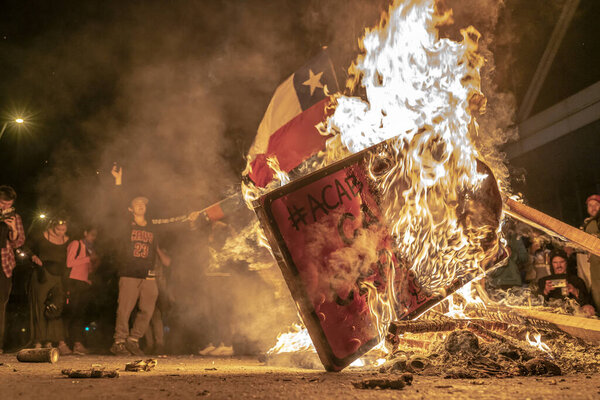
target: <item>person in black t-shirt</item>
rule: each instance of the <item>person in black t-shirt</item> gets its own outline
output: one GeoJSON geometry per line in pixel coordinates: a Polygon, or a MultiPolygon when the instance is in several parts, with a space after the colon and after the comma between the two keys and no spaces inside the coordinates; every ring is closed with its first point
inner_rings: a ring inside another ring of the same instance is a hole
{"type": "MultiPolygon", "coordinates": [[[[143,336],[147,329],[154,310],[158,294],[158,290],[155,278],[151,272],[155,262],[156,255],[162,258],[166,256],[157,246],[156,235],[152,221],[146,220],[146,208],[149,200],[144,197],[136,197],[130,201],[128,209],[132,217],[129,221],[125,230],[124,249],[120,262],[119,273],[119,287],[118,304],[114,337],[114,342],[110,350],[114,355],[144,355],[139,346],[139,339],[143,336]],[[134,319],[133,326],[129,329],[129,319],[137,303],[138,311],[134,319]]],[[[121,183],[122,169],[115,165],[111,171],[118,187],[121,183]]]]}

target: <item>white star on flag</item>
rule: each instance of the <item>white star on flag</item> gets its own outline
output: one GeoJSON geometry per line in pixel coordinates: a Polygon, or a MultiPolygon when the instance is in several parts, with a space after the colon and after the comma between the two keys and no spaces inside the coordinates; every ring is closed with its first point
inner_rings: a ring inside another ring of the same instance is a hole
{"type": "Polygon", "coordinates": [[[310,68],[309,70],[309,79],[304,82],[303,81],[303,85],[308,86],[310,86],[310,92],[311,96],[313,95],[315,88],[323,88],[323,84],[320,81],[323,72],[319,72],[318,74],[314,74],[312,70],[310,68]]]}

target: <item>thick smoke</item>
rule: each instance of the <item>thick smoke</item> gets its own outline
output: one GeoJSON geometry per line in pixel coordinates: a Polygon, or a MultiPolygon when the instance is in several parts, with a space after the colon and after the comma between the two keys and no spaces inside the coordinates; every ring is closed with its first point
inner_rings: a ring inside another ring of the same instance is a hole
{"type": "MultiPolygon", "coordinates": [[[[109,202],[112,185],[110,170],[115,161],[123,167],[128,196],[142,194],[150,198],[150,212],[157,217],[169,217],[200,209],[237,191],[245,156],[275,87],[326,44],[330,49],[342,87],[348,66],[359,50],[358,41],[367,27],[376,25],[389,0],[281,1],[254,0],[242,1],[211,0],[200,2],[178,1],[150,1],[130,3],[111,1],[88,1],[80,5],[41,2],[30,32],[15,28],[15,40],[1,43],[6,56],[2,69],[13,73],[11,80],[0,83],[5,91],[13,93],[35,93],[29,99],[19,94],[33,109],[39,109],[38,124],[30,143],[30,156],[39,158],[46,166],[34,181],[40,208],[67,209],[74,221],[99,223],[106,237],[113,228],[104,217],[114,211],[115,204],[109,202]],[[45,131],[57,132],[45,138],[45,131]]],[[[220,306],[220,302],[204,303],[207,296],[221,296],[206,289],[201,273],[206,266],[209,228],[191,234],[173,232],[179,253],[177,288],[188,310],[182,317],[193,336],[211,329],[207,316],[230,314],[227,321],[217,321],[237,332],[244,330],[241,309],[234,309],[253,299],[242,293],[250,281],[256,293],[269,289],[255,275],[231,285],[233,302],[220,306]]],[[[458,26],[475,25],[483,34],[482,51],[488,61],[482,83],[488,102],[487,113],[479,119],[482,132],[489,132],[495,146],[511,136],[512,100],[508,95],[498,93],[493,83],[494,63],[490,47],[501,1],[450,1],[458,26]]],[[[256,294],[256,310],[270,308],[262,294],[256,294]]],[[[266,317],[248,326],[253,330],[257,322],[266,326],[274,320],[266,317]]]]}

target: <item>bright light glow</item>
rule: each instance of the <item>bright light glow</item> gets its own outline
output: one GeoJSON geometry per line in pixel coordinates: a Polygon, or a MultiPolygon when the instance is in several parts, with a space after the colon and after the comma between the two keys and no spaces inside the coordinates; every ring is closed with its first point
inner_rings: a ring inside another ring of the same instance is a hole
{"type": "Polygon", "coordinates": [[[45,219],[46,218],[46,214],[42,213],[39,215],[40,220],[41,219],[45,219]]]}
{"type": "Polygon", "coordinates": [[[15,121],[16,123],[20,124],[24,123],[24,119],[22,118],[16,118],[15,121]]]}
{"type": "Polygon", "coordinates": [[[526,338],[526,339],[530,346],[534,347],[546,353],[551,357],[553,358],[550,348],[544,343],[541,340],[541,334],[537,333],[534,334],[534,340],[531,340],[529,331],[528,333],[527,331],[526,338]]]}
{"type": "Polygon", "coordinates": [[[266,353],[268,354],[273,354],[304,351],[316,352],[311,339],[306,328],[298,324],[294,324],[291,328],[290,332],[278,334],[277,344],[266,353]]]}
{"type": "Polygon", "coordinates": [[[365,366],[365,362],[361,359],[359,359],[361,358],[357,359],[349,365],[351,366],[349,367],[361,367],[365,366]]]}

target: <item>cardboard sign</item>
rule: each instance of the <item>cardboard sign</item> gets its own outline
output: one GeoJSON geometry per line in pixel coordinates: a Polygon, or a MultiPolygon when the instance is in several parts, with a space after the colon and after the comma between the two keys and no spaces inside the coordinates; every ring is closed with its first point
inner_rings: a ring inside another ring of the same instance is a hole
{"type": "MultiPolygon", "coordinates": [[[[366,161],[372,152],[378,151],[375,146],[290,183],[263,196],[255,204],[255,209],[285,279],[321,360],[327,370],[339,371],[376,345],[381,340],[377,329],[379,316],[373,314],[368,305],[369,296],[385,296],[388,280],[393,279],[395,312],[398,320],[415,318],[440,301],[441,297],[428,297],[420,288],[409,266],[402,265],[393,250],[391,235],[383,222],[377,196],[366,173],[366,161]]],[[[445,290],[448,294],[460,287],[469,280],[456,281],[445,290]]]]}
{"type": "MultiPolygon", "coordinates": [[[[390,268],[397,268],[395,276],[399,286],[409,274],[400,272],[391,248],[391,239],[386,228],[381,222],[381,213],[363,168],[363,152],[272,192],[259,199],[256,210],[290,290],[323,364],[329,370],[341,370],[378,343],[377,319],[369,311],[367,285],[382,294],[391,275],[390,268]]],[[[411,279],[411,290],[404,290],[406,309],[414,310],[429,299],[419,296],[419,292],[411,279]]]]}

